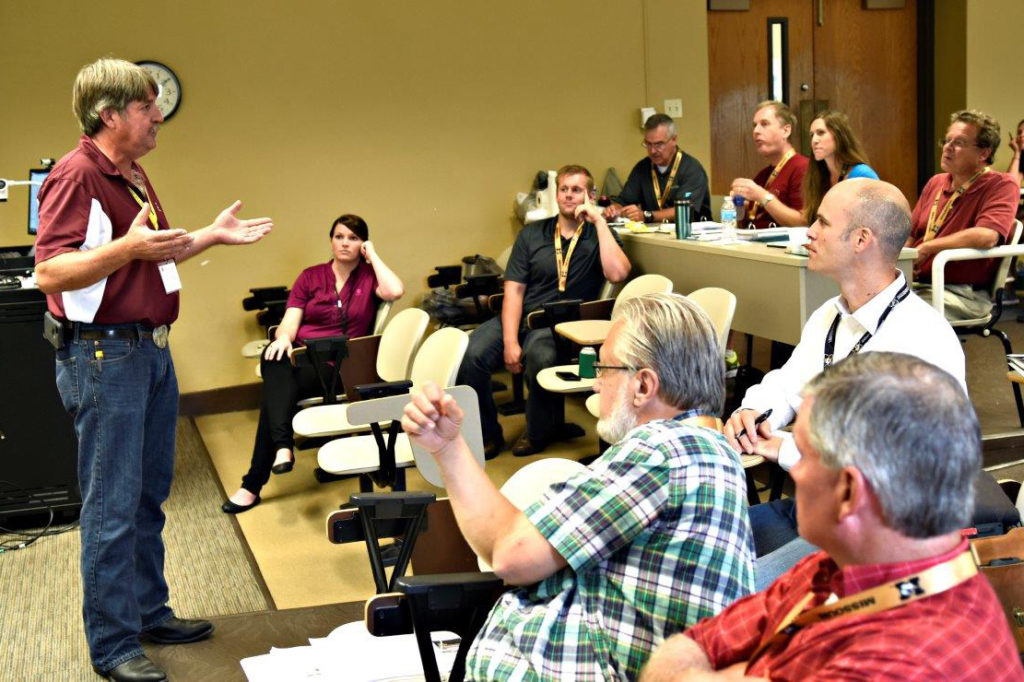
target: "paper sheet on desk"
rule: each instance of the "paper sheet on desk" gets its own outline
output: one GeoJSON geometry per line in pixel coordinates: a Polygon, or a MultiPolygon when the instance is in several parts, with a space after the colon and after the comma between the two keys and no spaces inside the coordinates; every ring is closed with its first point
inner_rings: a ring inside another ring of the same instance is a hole
{"type": "MultiPolygon", "coordinates": [[[[240,663],[249,682],[306,682],[313,680],[320,682],[397,682],[401,680],[423,680],[423,670],[414,634],[389,637],[374,637],[368,633],[362,620],[337,627],[326,638],[310,639],[311,646],[283,649],[273,648],[269,654],[242,659],[240,663]]],[[[435,654],[442,677],[450,671],[456,654],[456,648],[441,653],[435,646],[435,654]]],[[[457,638],[452,632],[431,633],[433,640],[457,638]]]]}

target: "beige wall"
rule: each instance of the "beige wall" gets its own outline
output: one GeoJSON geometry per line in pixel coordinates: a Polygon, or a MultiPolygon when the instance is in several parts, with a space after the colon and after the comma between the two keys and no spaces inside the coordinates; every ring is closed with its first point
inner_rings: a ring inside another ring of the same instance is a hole
{"type": "MultiPolygon", "coordinates": [[[[935,80],[934,127],[936,140],[944,135],[948,127],[950,113],[967,107],[966,80],[966,34],[967,0],[943,0],[935,4],[935,46],[934,64],[935,80]]],[[[933,147],[934,167],[938,173],[941,152],[936,143],[933,147]]]]}
{"type": "MultiPolygon", "coordinates": [[[[409,292],[400,306],[415,304],[433,267],[476,252],[495,254],[513,239],[512,196],[526,188],[536,170],[580,161],[601,177],[610,165],[624,177],[641,153],[637,109],[675,96],[685,99],[680,142],[707,166],[710,150],[705,0],[477,3],[443,0],[417,3],[315,2],[286,5],[269,1],[147,3],[54,1],[45,6],[4,1],[0,9],[0,177],[18,178],[42,156],[60,156],[77,142],[77,129],[70,113],[70,86],[79,67],[101,55],[164,61],[178,72],[184,93],[182,109],[160,132],[159,147],[143,161],[175,226],[200,227],[237,197],[245,201],[244,216],[271,215],[278,227],[263,243],[243,248],[213,250],[183,265],[183,312],[171,338],[183,393],[253,382],[252,360],[242,360],[237,349],[259,333],[252,314],[241,311],[240,301],[250,286],[290,284],[300,268],[328,257],[326,232],[333,218],[345,211],[364,215],[380,253],[405,278],[409,292]]],[[[0,205],[0,244],[25,243],[25,191],[14,189],[10,203],[0,205]]]]}
{"type": "Polygon", "coordinates": [[[1003,138],[994,163],[994,169],[1005,171],[1011,157],[1007,135],[1014,132],[1017,122],[1024,118],[1024,68],[1020,56],[1020,28],[1024,23],[1024,3],[1019,0],[973,0],[967,3],[966,95],[968,106],[981,110],[995,117],[1001,124],[1003,138]]]}

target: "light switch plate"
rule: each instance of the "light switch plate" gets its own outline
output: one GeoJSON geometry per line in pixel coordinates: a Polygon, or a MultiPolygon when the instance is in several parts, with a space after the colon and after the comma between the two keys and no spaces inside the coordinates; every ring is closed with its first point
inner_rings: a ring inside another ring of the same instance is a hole
{"type": "Polygon", "coordinates": [[[682,107],[682,99],[666,99],[664,102],[664,109],[666,114],[673,118],[681,118],[683,114],[682,107]]]}

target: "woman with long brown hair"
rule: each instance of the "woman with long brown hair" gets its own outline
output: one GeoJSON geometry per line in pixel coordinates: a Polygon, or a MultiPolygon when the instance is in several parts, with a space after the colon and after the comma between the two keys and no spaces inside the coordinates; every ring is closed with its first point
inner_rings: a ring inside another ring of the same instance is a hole
{"type": "Polygon", "coordinates": [[[851,127],[846,115],[837,111],[823,111],[813,120],[810,126],[813,160],[804,177],[803,191],[804,207],[804,217],[808,225],[815,220],[817,210],[825,193],[837,182],[858,177],[879,179],[878,175],[868,164],[868,159],[851,127]]]}

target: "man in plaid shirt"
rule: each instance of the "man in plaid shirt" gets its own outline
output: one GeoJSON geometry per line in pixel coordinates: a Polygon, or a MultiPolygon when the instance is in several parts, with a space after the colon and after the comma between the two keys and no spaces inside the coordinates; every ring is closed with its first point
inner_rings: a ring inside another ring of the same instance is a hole
{"type": "Polygon", "coordinates": [[[467,679],[492,680],[550,679],[595,680],[635,679],[656,644],[750,592],[753,584],[753,551],[745,505],[745,478],[739,458],[720,433],[725,369],[715,329],[705,314],[684,297],[670,294],[642,296],[621,305],[600,355],[594,390],[602,397],[598,434],[613,445],[586,470],[551,486],[541,499],[521,512],[502,496],[475,461],[459,432],[462,410],[436,386],[428,386],[407,406],[403,425],[410,436],[438,460],[458,525],[474,550],[514,589],[501,597],[472,646],[466,662],[467,679]]]}
{"type": "Polygon", "coordinates": [[[795,437],[802,456],[794,468],[800,535],[824,550],[803,559],[764,591],[743,599],[660,646],[644,670],[643,682],[755,678],[778,680],[1024,680],[1024,672],[999,601],[985,577],[978,573],[960,531],[970,520],[974,501],[973,481],[981,464],[981,440],[977,418],[959,383],[945,371],[907,354],[876,352],[851,356],[823,373],[809,384],[795,424],[795,437]]]}

